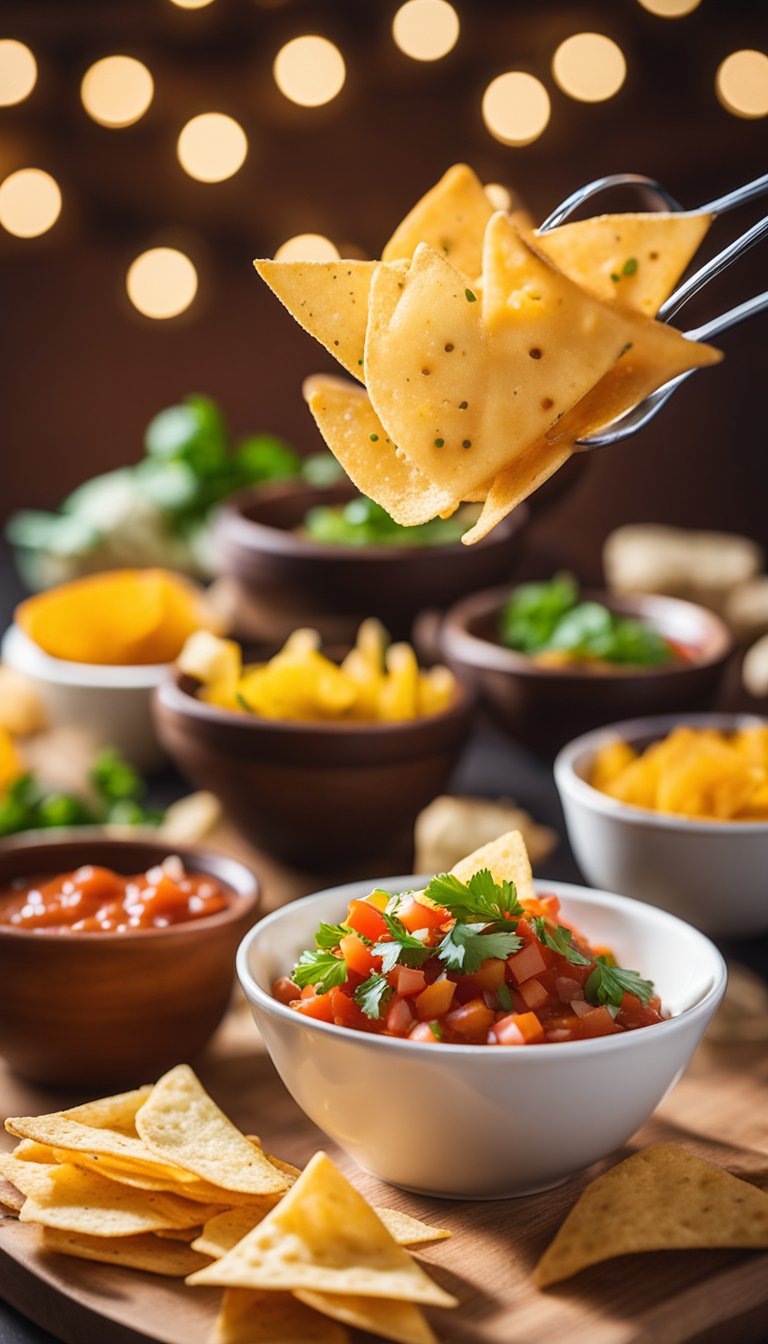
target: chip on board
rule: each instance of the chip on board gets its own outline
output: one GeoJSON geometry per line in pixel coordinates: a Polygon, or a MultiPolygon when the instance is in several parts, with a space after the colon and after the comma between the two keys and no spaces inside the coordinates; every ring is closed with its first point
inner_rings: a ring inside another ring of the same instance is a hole
{"type": "Polygon", "coordinates": [[[69,1255],[74,1257],[182,1279],[204,1265],[205,1259],[186,1245],[151,1234],[144,1234],[120,1237],[89,1236],[56,1228],[44,1227],[42,1235],[43,1250],[69,1255]]]}
{"type": "Polygon", "coordinates": [[[676,1145],[660,1144],[644,1149],[609,1170],[587,1186],[536,1267],[533,1281],[540,1289],[571,1277],[587,1267],[614,1257],[641,1252],[701,1248],[768,1248],[768,1193],[676,1145]]]}
{"type": "Polygon", "coordinates": [[[411,1256],[399,1246],[373,1210],[324,1153],[317,1153],[296,1183],[270,1214],[227,1254],[191,1277],[189,1283],[290,1291],[303,1288],[324,1292],[391,1298],[441,1306],[456,1306],[456,1300],[431,1280],[411,1256]]]}
{"type": "Polygon", "coordinates": [[[343,1326],[313,1311],[286,1292],[258,1292],[245,1289],[230,1288],[224,1293],[211,1344],[346,1344],[350,1337],[343,1326]]]}
{"type": "MultiPolygon", "coordinates": [[[[229,1251],[262,1220],[270,1210],[265,1201],[265,1206],[246,1206],[226,1210],[216,1215],[207,1222],[194,1242],[194,1249],[214,1259],[219,1259],[229,1251]]],[[[446,1229],[432,1227],[396,1209],[375,1207],[375,1211],[381,1221],[399,1245],[408,1246],[449,1238],[450,1234],[446,1229]]]]}
{"type": "Polygon", "coordinates": [[[322,1313],[357,1330],[365,1331],[398,1344],[437,1344],[436,1337],[422,1310],[412,1302],[357,1296],[327,1294],[298,1289],[294,1295],[300,1301],[322,1313]]]}

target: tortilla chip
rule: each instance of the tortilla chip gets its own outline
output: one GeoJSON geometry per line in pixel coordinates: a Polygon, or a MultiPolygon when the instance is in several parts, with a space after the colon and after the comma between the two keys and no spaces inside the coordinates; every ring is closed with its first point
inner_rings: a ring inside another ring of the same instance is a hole
{"type": "Polygon", "coordinates": [[[372,261],[346,260],[330,262],[255,260],[253,264],[257,272],[297,322],[316,339],[357,379],[363,381],[363,361],[370,283],[376,263],[372,261]]]}
{"type": "Polygon", "coordinates": [[[225,1291],[211,1344],[347,1344],[349,1334],[340,1326],[310,1310],[288,1293],[276,1292],[262,1292],[233,1288],[225,1291]]]}
{"type": "Polygon", "coordinates": [[[162,1239],[192,1244],[202,1232],[202,1227],[199,1225],[195,1227],[183,1229],[166,1229],[158,1230],[154,1235],[162,1239]]]}
{"type": "Polygon", "coordinates": [[[473,171],[466,164],[456,164],[449,169],[435,186],[426,193],[405,217],[383,249],[382,260],[387,262],[402,258],[412,258],[421,243],[429,244],[467,278],[474,279],[481,273],[484,230],[493,210],[482,184],[473,171]]]}
{"type": "Polygon", "coordinates": [[[179,1065],[167,1073],[156,1083],[148,1100],[137,1113],[136,1124],[139,1135],[156,1157],[179,1166],[216,1186],[242,1193],[255,1194],[279,1193],[289,1187],[287,1177],[270,1163],[266,1155],[237,1129],[206,1092],[189,1066],[179,1065]]]}
{"type": "Polygon", "coordinates": [[[314,1156],[300,1178],[270,1214],[225,1256],[191,1277],[189,1283],[276,1290],[308,1289],[325,1292],[419,1302],[442,1306],[455,1306],[457,1301],[430,1279],[408,1253],[399,1247],[373,1210],[322,1151],[314,1156]]]}
{"type": "MultiPolygon", "coordinates": [[[[214,1259],[219,1259],[229,1251],[263,1220],[273,1206],[265,1200],[263,1205],[256,1205],[223,1211],[208,1221],[194,1243],[194,1249],[214,1259]]],[[[376,1207],[375,1212],[396,1242],[400,1245],[407,1246],[448,1238],[451,1234],[445,1229],[434,1228],[398,1210],[376,1207]]]]}
{"type": "Polygon", "coordinates": [[[42,1238],[42,1246],[44,1250],[108,1264],[117,1265],[166,1276],[183,1278],[204,1264],[204,1259],[187,1246],[173,1243],[151,1234],[121,1237],[88,1236],[55,1228],[44,1227],[42,1238]]]}
{"type": "Polygon", "coordinates": [[[540,1289],[570,1277],[588,1266],[622,1255],[651,1251],[702,1248],[768,1248],[768,1193],[675,1145],[658,1144],[638,1152],[600,1176],[586,1188],[534,1270],[534,1282],[540,1289]]]}
{"type": "Polygon", "coordinates": [[[17,1213],[19,1212],[26,1198],[7,1178],[0,1181],[0,1205],[17,1213]]]}
{"type": "Polygon", "coordinates": [[[56,1150],[47,1144],[40,1143],[31,1139],[22,1139],[17,1144],[12,1153],[15,1159],[51,1165],[58,1160],[55,1155],[56,1150]]]}
{"type": "Polygon", "coordinates": [[[176,1193],[202,1204],[238,1204],[252,1201],[254,1197],[225,1189],[209,1182],[197,1179],[180,1169],[175,1170],[162,1163],[124,1162],[106,1155],[65,1149],[50,1150],[56,1162],[68,1162],[85,1170],[93,1171],[115,1182],[141,1190],[176,1193]]]}
{"type": "Polygon", "coordinates": [[[97,1128],[70,1118],[64,1112],[34,1117],[12,1117],[6,1120],[5,1127],[9,1132],[47,1146],[53,1150],[64,1150],[108,1158],[115,1164],[171,1179],[180,1184],[191,1183],[196,1178],[180,1168],[158,1161],[154,1154],[140,1139],[110,1128],[97,1128]]]}
{"type": "Polygon", "coordinates": [[[450,872],[465,884],[471,876],[482,869],[489,869],[496,882],[507,881],[514,883],[519,900],[532,899],[536,896],[530,862],[522,833],[518,831],[509,832],[481,847],[455,865],[450,872]]]}
{"type": "Polygon", "coordinates": [[[376,415],[365,391],[343,380],[329,376],[317,375],[304,381],[304,397],[327,445],[358,489],[383,507],[395,521],[407,527],[429,521],[438,514],[454,512],[458,503],[451,491],[436,487],[396,448],[376,415]]]}
{"type": "Polygon", "coordinates": [[[601,300],[622,305],[652,318],[672,291],[708,231],[713,216],[706,214],[652,212],[598,216],[566,224],[535,237],[535,246],[569,277],[601,300]]]}
{"type": "Polygon", "coordinates": [[[97,1099],[58,1113],[67,1118],[95,1128],[105,1128],[118,1131],[136,1137],[135,1117],[139,1108],[148,1098],[152,1090],[152,1085],[145,1085],[139,1088],[109,1097],[97,1099]]]}
{"type": "MultiPolygon", "coordinates": [[[[528,449],[494,477],[487,492],[481,514],[473,526],[464,533],[461,539],[464,545],[472,545],[481,540],[511,512],[550,478],[573,455],[569,443],[550,443],[545,437],[528,449]]],[[[609,372],[598,387],[611,376],[609,372]]]]}
{"type": "Polygon", "coordinates": [[[294,1297],[319,1312],[358,1330],[365,1331],[400,1344],[437,1344],[437,1340],[422,1310],[413,1303],[378,1298],[372,1299],[361,1296],[345,1296],[297,1290],[294,1297]]]}

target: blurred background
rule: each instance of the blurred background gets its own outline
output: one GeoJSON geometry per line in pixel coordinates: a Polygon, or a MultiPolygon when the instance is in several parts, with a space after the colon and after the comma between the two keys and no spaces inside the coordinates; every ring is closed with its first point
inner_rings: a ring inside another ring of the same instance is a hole
{"type": "MultiPolygon", "coordinates": [[[[768,107],[768,14],[764,0],[432,0],[367,0],[4,0],[0,40],[0,292],[5,333],[0,408],[4,516],[18,508],[50,509],[87,476],[140,459],[144,429],[155,412],[193,391],[213,395],[237,431],[272,430],[306,453],[322,447],[300,393],[301,379],[333,362],[286,314],[252,271],[252,257],[274,254],[298,235],[317,234],[312,254],[375,257],[399,218],[453,161],[467,160],[485,182],[514,193],[539,221],[579,183],[622,169],[654,175],[687,206],[696,206],[764,171],[768,107]]],[[[596,577],[603,536],[620,522],[649,520],[728,528],[765,540],[766,438],[762,410],[767,325],[759,319],[724,338],[725,363],[692,379],[648,431],[591,461],[577,485],[536,522],[532,540],[539,550],[596,577]]],[[[758,249],[685,312],[690,325],[764,286],[764,254],[758,249]]],[[[759,206],[718,221],[705,245],[708,255],[758,217],[759,206]]]]}

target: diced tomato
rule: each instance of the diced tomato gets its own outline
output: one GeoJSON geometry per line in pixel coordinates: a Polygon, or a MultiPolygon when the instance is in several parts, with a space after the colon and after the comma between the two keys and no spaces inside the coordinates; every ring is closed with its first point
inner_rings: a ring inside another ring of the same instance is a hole
{"type": "Polygon", "coordinates": [[[353,899],[350,903],[345,923],[354,931],[373,942],[377,941],[387,934],[387,925],[380,911],[373,906],[369,901],[353,899]]]}
{"type": "Polygon", "coordinates": [[[411,932],[422,929],[430,929],[439,927],[450,919],[448,912],[440,907],[435,907],[418,901],[414,896],[403,898],[397,912],[397,916],[406,928],[411,932]]]}
{"type": "Polygon", "coordinates": [[[514,980],[519,984],[532,977],[540,974],[547,969],[547,964],[544,958],[540,944],[534,940],[507,959],[507,965],[514,980]]]}
{"type": "Polygon", "coordinates": [[[440,1041],[440,1037],[435,1035],[430,1025],[425,1021],[419,1021],[409,1032],[408,1039],[433,1044],[440,1041]]]}
{"type": "Polygon", "coordinates": [[[506,960],[497,958],[490,958],[483,962],[479,969],[473,973],[472,978],[475,984],[481,991],[497,989],[504,981],[506,976],[506,960]]]}
{"type": "Polygon", "coordinates": [[[330,993],[324,993],[294,1000],[290,1005],[294,1010],[303,1015],[314,1019],[329,1022],[335,1021],[330,993]]]}
{"type": "Polygon", "coordinates": [[[280,1002],[286,1006],[301,996],[298,986],[287,976],[277,978],[273,985],[272,992],[274,997],[280,1002]]]}
{"type": "Polygon", "coordinates": [[[500,1044],[509,1045],[521,1045],[538,1043],[544,1040],[544,1031],[541,1023],[534,1012],[508,1015],[497,1022],[493,1030],[496,1037],[500,1044]]]}
{"type": "Polygon", "coordinates": [[[418,1017],[423,1021],[427,1021],[441,1017],[450,1010],[453,1000],[456,986],[453,981],[446,979],[439,979],[424,989],[415,1000],[415,1009],[418,1017]]]}
{"type": "Polygon", "coordinates": [[[448,1013],[445,1017],[445,1025],[452,1030],[468,1037],[484,1037],[494,1021],[494,1013],[485,1003],[482,999],[473,999],[448,1013]]]}
{"type": "Polygon", "coordinates": [[[354,971],[367,978],[380,963],[380,959],[373,957],[370,950],[362,940],[355,933],[351,933],[340,940],[339,947],[349,970],[354,971]]]}
{"type": "Polygon", "coordinates": [[[414,1024],[414,1017],[408,1002],[395,994],[390,1001],[386,1010],[385,1025],[387,1031],[397,1034],[405,1034],[409,1033],[414,1024]]]}
{"type": "Polygon", "coordinates": [[[659,1009],[660,1005],[658,997],[651,999],[645,1006],[636,995],[626,992],[623,996],[619,1017],[621,1025],[628,1029],[632,1029],[653,1024],[661,1020],[659,1009]]]}
{"type": "Polygon", "coordinates": [[[527,1007],[532,1010],[542,1007],[549,1000],[549,993],[540,980],[533,977],[520,985],[519,992],[527,1007]]]}
{"type": "Polygon", "coordinates": [[[317,992],[316,988],[314,984],[308,984],[302,988],[299,997],[303,999],[313,998],[317,992]]]}
{"type": "Polygon", "coordinates": [[[328,995],[330,1002],[333,1022],[337,1025],[358,1029],[369,1030],[370,1021],[350,996],[336,986],[328,995]]]}
{"type": "Polygon", "coordinates": [[[397,993],[402,997],[420,994],[426,988],[426,977],[421,969],[404,966],[397,966],[392,973],[391,982],[397,993]]]}
{"type": "Polygon", "coordinates": [[[384,911],[389,902],[389,894],[383,891],[375,890],[365,898],[366,902],[375,908],[380,911],[384,911]]]}
{"type": "Polygon", "coordinates": [[[615,1022],[606,1006],[599,1006],[579,1018],[581,1034],[587,1037],[594,1037],[612,1034],[622,1031],[622,1027],[615,1022]]]}

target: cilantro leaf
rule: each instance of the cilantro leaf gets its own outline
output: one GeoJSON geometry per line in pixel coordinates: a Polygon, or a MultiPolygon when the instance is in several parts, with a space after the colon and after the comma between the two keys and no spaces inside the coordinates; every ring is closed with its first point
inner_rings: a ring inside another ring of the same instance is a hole
{"type": "Polygon", "coordinates": [[[358,986],[354,993],[354,1000],[365,1015],[374,1020],[380,1019],[383,1008],[393,991],[387,980],[385,975],[373,972],[367,980],[358,986]]]}
{"type": "Polygon", "coordinates": [[[540,916],[534,918],[532,922],[538,939],[545,945],[563,957],[570,963],[574,965],[585,966],[590,965],[593,959],[583,953],[573,945],[573,935],[571,930],[559,924],[553,934],[547,927],[546,919],[540,916]]]}
{"type": "Polygon", "coordinates": [[[466,884],[451,874],[438,874],[427,886],[425,894],[429,899],[442,906],[459,921],[469,921],[484,917],[489,921],[502,920],[506,915],[519,916],[524,912],[518,900],[515,885],[505,880],[497,884],[489,869],[481,869],[473,875],[466,884]]]}
{"type": "Polygon", "coordinates": [[[301,955],[290,977],[299,988],[314,984],[318,993],[323,993],[344,983],[348,975],[345,959],[334,956],[329,950],[320,949],[313,951],[306,951],[301,955]]]}
{"type": "Polygon", "coordinates": [[[520,949],[523,940],[515,932],[503,930],[501,920],[489,932],[485,932],[486,925],[478,923],[457,923],[446,934],[435,952],[449,969],[464,974],[473,974],[489,958],[505,958],[520,949]]]}
{"type": "Polygon", "coordinates": [[[396,916],[383,912],[388,931],[391,936],[391,941],[378,941],[373,948],[373,954],[382,957],[382,971],[386,975],[399,963],[411,966],[418,966],[434,954],[434,950],[425,946],[420,940],[410,933],[396,916]]]}
{"type": "Polygon", "coordinates": [[[350,930],[342,925],[338,925],[322,922],[315,936],[315,941],[317,948],[326,951],[330,951],[336,948],[339,944],[342,938],[346,936],[350,930]]]}
{"type": "Polygon", "coordinates": [[[502,1009],[508,1012],[513,1011],[513,1003],[509,987],[504,981],[496,988],[496,995],[499,1003],[502,1009]]]}
{"type": "Polygon", "coordinates": [[[443,1041],[443,1034],[442,1029],[438,1021],[433,1021],[428,1024],[430,1031],[435,1039],[438,1041],[443,1041]]]}
{"type": "Polygon", "coordinates": [[[608,965],[602,958],[598,958],[594,968],[585,985],[585,997],[591,1004],[621,1007],[622,999],[625,992],[635,995],[644,1005],[648,1003],[654,992],[654,983],[642,978],[638,972],[608,965]]]}

